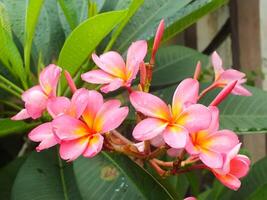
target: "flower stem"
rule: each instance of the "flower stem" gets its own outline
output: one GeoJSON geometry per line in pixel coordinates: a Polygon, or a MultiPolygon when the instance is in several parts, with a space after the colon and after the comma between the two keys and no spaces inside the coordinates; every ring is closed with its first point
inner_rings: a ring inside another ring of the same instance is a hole
{"type": "Polygon", "coordinates": [[[202,98],[210,91],[215,88],[216,88],[217,85],[213,83],[214,84],[212,84],[201,92],[198,98],[198,101],[202,98]]]}
{"type": "Polygon", "coordinates": [[[173,167],[173,162],[172,161],[168,162],[166,162],[155,158],[153,159],[158,165],[166,167],[173,167]]]}
{"type": "Polygon", "coordinates": [[[187,168],[188,169],[183,169],[176,171],[175,175],[176,174],[181,174],[192,171],[193,170],[204,169],[208,169],[208,167],[206,165],[202,164],[197,164],[199,165],[195,165],[187,168]]]}
{"type": "Polygon", "coordinates": [[[152,168],[154,168],[154,169],[160,176],[164,176],[165,175],[167,171],[163,170],[155,161],[154,159],[150,160],[149,161],[149,162],[152,168]]]}
{"type": "Polygon", "coordinates": [[[132,145],[134,143],[125,137],[120,133],[116,130],[112,130],[111,133],[122,141],[126,144],[128,144],[132,145]]]}

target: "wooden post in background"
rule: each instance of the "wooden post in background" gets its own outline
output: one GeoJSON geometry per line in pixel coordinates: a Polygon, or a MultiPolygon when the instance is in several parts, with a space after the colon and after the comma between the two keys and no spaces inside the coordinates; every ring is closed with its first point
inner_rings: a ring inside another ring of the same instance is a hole
{"type": "MultiPolygon", "coordinates": [[[[259,0],[231,0],[230,3],[231,34],[232,40],[232,44],[233,66],[237,69],[245,71],[249,71],[253,70],[258,71],[261,67],[261,57],[260,34],[260,29],[259,12],[260,14],[259,0]]],[[[266,142],[265,135],[245,135],[243,139],[244,146],[251,152],[252,156],[252,160],[255,161],[265,156],[266,152],[266,142]]],[[[257,85],[260,86],[261,85],[260,76],[257,80],[257,85]]]]}

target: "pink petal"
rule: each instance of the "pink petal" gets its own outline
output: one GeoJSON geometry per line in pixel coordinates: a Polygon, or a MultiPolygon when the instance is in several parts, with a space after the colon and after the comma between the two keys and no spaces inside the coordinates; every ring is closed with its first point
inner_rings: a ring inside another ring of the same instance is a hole
{"type": "Polygon", "coordinates": [[[230,165],[230,173],[238,178],[242,178],[242,177],[246,176],[249,170],[250,161],[248,157],[244,155],[237,155],[236,157],[231,160],[230,165]]]}
{"type": "Polygon", "coordinates": [[[11,120],[22,120],[27,119],[31,117],[28,113],[26,109],[22,109],[21,111],[11,118],[11,120]]]}
{"type": "Polygon", "coordinates": [[[225,153],[229,151],[236,146],[239,142],[239,140],[236,134],[233,132],[229,130],[221,130],[219,131],[218,131],[214,134],[207,138],[208,141],[209,139],[210,146],[209,144],[209,148],[217,152],[224,153],[225,153]]]}
{"type": "Polygon", "coordinates": [[[26,108],[29,115],[34,119],[41,117],[42,113],[45,111],[47,104],[48,97],[43,92],[40,86],[38,85],[29,89],[22,94],[22,98],[25,103],[25,108],[26,108]]]}
{"type": "Polygon", "coordinates": [[[133,131],[133,136],[135,139],[140,141],[149,140],[155,137],[164,131],[168,124],[163,121],[159,119],[151,118],[147,118],[143,120],[136,125],[133,131]]]}
{"type": "Polygon", "coordinates": [[[84,157],[88,157],[89,158],[93,157],[98,154],[101,150],[103,145],[104,139],[102,135],[98,134],[90,138],[87,148],[83,154],[84,157]]]}
{"type": "Polygon", "coordinates": [[[127,54],[126,71],[127,77],[131,78],[132,77],[138,72],[139,65],[144,59],[146,55],[147,51],[147,42],[144,40],[138,40],[140,41],[133,42],[129,48],[127,54]]]}
{"type": "Polygon", "coordinates": [[[115,79],[111,82],[110,83],[105,85],[100,88],[101,91],[105,93],[111,92],[116,90],[124,85],[124,81],[122,79],[118,78],[115,79]]]}
{"type": "Polygon", "coordinates": [[[83,88],[76,90],[72,97],[69,109],[67,114],[72,116],[78,118],[82,115],[88,103],[89,93],[89,91],[87,89],[83,88]]]}
{"type": "Polygon", "coordinates": [[[232,94],[244,96],[252,96],[252,93],[244,87],[241,85],[236,85],[234,89],[232,90],[232,94]]]}
{"type": "Polygon", "coordinates": [[[159,147],[164,145],[165,143],[165,142],[162,135],[160,134],[150,140],[151,145],[156,146],[154,147],[159,147]]]}
{"type": "Polygon", "coordinates": [[[220,171],[221,174],[226,174],[230,172],[230,164],[232,159],[236,157],[240,149],[241,145],[241,143],[239,143],[228,152],[226,152],[224,160],[224,163],[222,169],[220,171]]]}
{"type": "Polygon", "coordinates": [[[217,53],[216,51],[214,52],[213,53],[211,57],[212,66],[213,66],[215,74],[215,79],[217,79],[220,75],[220,74],[224,72],[224,70],[222,66],[222,61],[220,57],[217,53]]]}
{"type": "Polygon", "coordinates": [[[106,84],[112,82],[115,78],[115,77],[107,73],[102,70],[92,70],[90,71],[85,73],[81,75],[82,80],[83,80],[89,83],[98,84],[106,84]]]}
{"type": "Polygon", "coordinates": [[[221,168],[223,164],[223,158],[221,154],[210,150],[206,150],[202,149],[200,154],[199,155],[200,160],[206,165],[211,168],[221,168]]]}
{"type": "Polygon", "coordinates": [[[192,142],[192,137],[198,137],[194,135],[199,134],[197,133],[190,133],[189,136],[190,136],[188,140],[185,148],[187,152],[191,155],[198,155],[200,152],[199,148],[196,147],[192,142]]]}
{"type": "Polygon", "coordinates": [[[39,78],[39,82],[41,87],[42,88],[46,95],[50,96],[50,95],[54,96],[56,95],[56,91],[58,82],[62,69],[59,67],[53,64],[51,64],[44,68],[40,74],[39,78]]]}
{"type": "Polygon", "coordinates": [[[81,121],[73,117],[66,115],[61,115],[53,120],[52,123],[53,129],[55,133],[60,140],[73,140],[81,137],[86,135],[90,133],[86,125],[81,121]]]}
{"type": "MultiPolygon", "coordinates": [[[[231,69],[227,69],[227,70],[223,72],[220,76],[220,80],[229,82],[233,81],[238,80],[238,83],[240,83],[240,80],[242,84],[243,82],[243,80],[242,80],[246,75],[246,74],[237,70],[231,69]]],[[[220,82],[219,79],[218,81],[220,82]]]]}
{"type": "Polygon", "coordinates": [[[133,145],[137,148],[139,152],[144,152],[145,148],[145,143],[143,140],[142,142],[134,143],[133,145]]]}
{"type": "Polygon", "coordinates": [[[97,114],[95,118],[93,129],[98,133],[103,133],[116,129],[124,120],[127,117],[128,113],[128,108],[126,107],[119,107],[120,105],[120,101],[116,100],[110,100],[106,102],[105,102],[100,109],[97,114]]]}
{"type": "Polygon", "coordinates": [[[102,54],[99,58],[96,54],[92,54],[92,58],[96,65],[104,71],[116,77],[123,78],[125,75],[125,64],[122,57],[116,52],[112,51],[102,54]]]}
{"type": "Polygon", "coordinates": [[[237,190],[238,190],[241,185],[241,183],[239,179],[233,175],[231,174],[222,175],[215,173],[214,173],[216,177],[222,184],[231,189],[236,191],[237,190]]]}
{"type": "Polygon", "coordinates": [[[208,109],[210,110],[211,114],[211,121],[209,126],[207,130],[207,132],[212,133],[213,133],[219,129],[219,109],[217,107],[213,106],[209,106],[208,109]]]}
{"type": "Polygon", "coordinates": [[[220,92],[214,99],[210,104],[210,106],[216,106],[220,104],[224,99],[228,97],[228,95],[232,92],[235,87],[237,83],[237,81],[231,81],[233,82],[229,82],[220,92]]]}
{"type": "Polygon", "coordinates": [[[164,20],[162,19],[159,24],[156,32],[153,45],[151,59],[153,61],[155,60],[155,56],[160,44],[161,39],[163,35],[164,29],[164,20]]]}
{"type": "Polygon", "coordinates": [[[196,105],[192,105],[185,109],[183,113],[180,115],[176,121],[176,123],[182,126],[185,126],[189,131],[190,132],[198,132],[196,131],[207,129],[210,124],[211,120],[211,113],[208,108],[204,106],[199,104],[194,104],[196,105]]]}
{"type": "Polygon", "coordinates": [[[84,153],[88,145],[89,139],[89,137],[84,137],[73,140],[67,141],[62,141],[60,145],[60,149],[59,151],[61,158],[65,160],[72,161],[74,160],[84,153]]]}
{"type": "Polygon", "coordinates": [[[57,98],[52,98],[48,100],[47,106],[47,110],[52,117],[53,118],[54,118],[65,113],[66,113],[70,106],[70,100],[66,97],[55,97],[57,98]]]}
{"type": "Polygon", "coordinates": [[[194,197],[188,197],[183,200],[198,200],[194,197]]]}
{"type": "Polygon", "coordinates": [[[131,103],[137,111],[141,112],[142,113],[147,116],[152,117],[161,118],[159,119],[169,120],[170,118],[170,112],[168,106],[159,98],[151,94],[143,92],[138,92],[136,91],[131,93],[130,98],[131,103]]]}
{"type": "Polygon", "coordinates": [[[42,150],[47,149],[59,143],[53,132],[52,128],[52,124],[51,122],[47,122],[47,123],[42,124],[35,128],[30,132],[28,136],[30,140],[34,141],[35,142],[40,142],[40,143],[36,148],[36,149],[38,152],[42,150]]]}
{"type": "Polygon", "coordinates": [[[88,100],[87,106],[82,116],[87,125],[91,128],[93,128],[94,119],[95,119],[97,113],[103,104],[104,102],[103,97],[99,92],[92,90],[91,89],[88,93],[88,97],[87,102],[88,100]]]}
{"type": "Polygon", "coordinates": [[[172,111],[174,116],[176,116],[180,114],[183,110],[184,106],[186,103],[195,104],[197,101],[199,90],[199,82],[196,80],[191,78],[187,78],[180,83],[176,89],[176,90],[174,94],[172,102],[172,111]]]}
{"type": "Polygon", "coordinates": [[[184,128],[180,126],[169,126],[171,125],[167,126],[163,133],[163,136],[164,140],[170,147],[175,148],[184,148],[187,142],[188,135],[188,131],[184,128]]]}
{"type": "Polygon", "coordinates": [[[72,93],[74,93],[77,89],[77,88],[74,81],[71,76],[70,73],[66,70],[65,69],[64,74],[66,79],[72,93]]]}

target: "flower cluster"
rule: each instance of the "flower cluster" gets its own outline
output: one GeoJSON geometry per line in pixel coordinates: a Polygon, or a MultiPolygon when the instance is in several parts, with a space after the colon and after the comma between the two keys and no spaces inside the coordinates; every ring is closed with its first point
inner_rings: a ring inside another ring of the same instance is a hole
{"type": "Polygon", "coordinates": [[[180,83],[174,93],[171,105],[166,104],[163,100],[149,92],[149,88],[156,55],[164,29],[164,24],[162,20],[156,34],[149,63],[145,63],[144,59],[147,53],[147,42],[143,40],[132,43],[128,50],[126,62],[119,53],[112,51],[105,53],[100,56],[93,54],[92,59],[100,69],[93,70],[81,75],[82,80],[92,84],[102,84],[101,91],[107,93],[124,87],[129,93],[129,101],[136,111],[137,123],[131,134],[137,143],[130,141],[116,130],[128,116],[128,106],[122,106],[120,101],[116,99],[104,100],[100,92],[83,88],[77,89],[75,84],[68,72],[65,70],[65,76],[73,94],[71,99],[64,96],[57,96],[57,87],[62,69],[56,65],[52,64],[43,69],[39,77],[39,85],[34,86],[23,93],[22,98],[26,107],[11,119],[20,120],[29,118],[36,119],[41,117],[46,111],[50,116],[51,120],[40,125],[32,130],[29,134],[29,139],[40,143],[35,150],[40,151],[56,145],[60,146],[59,152],[62,159],[73,161],[81,155],[85,157],[92,157],[98,154],[102,149],[121,152],[131,157],[135,157],[143,161],[148,160],[152,167],[162,176],[178,174],[197,169],[209,169],[224,185],[236,191],[240,186],[239,179],[245,176],[249,169],[250,161],[248,157],[238,154],[241,144],[236,134],[232,130],[219,130],[219,113],[218,104],[230,94],[247,96],[251,95],[249,91],[241,85],[246,81],[244,73],[231,69],[224,70],[219,55],[215,52],[211,55],[211,60],[215,73],[215,81],[201,93],[198,79],[201,69],[200,63],[198,63],[193,78],[187,78],[180,83]],[[218,87],[224,88],[207,107],[198,101],[211,90],[218,87]],[[174,157],[173,161],[167,162],[157,159],[162,150],[166,150],[170,157],[174,157]],[[136,88],[131,84],[139,72],[140,76],[140,83],[136,88]]]}

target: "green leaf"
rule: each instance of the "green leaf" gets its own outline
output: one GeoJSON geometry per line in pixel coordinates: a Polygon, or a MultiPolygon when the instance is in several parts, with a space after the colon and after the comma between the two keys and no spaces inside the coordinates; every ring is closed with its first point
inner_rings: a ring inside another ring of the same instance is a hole
{"type": "Polygon", "coordinates": [[[129,10],[126,16],[123,21],[122,21],[118,27],[114,32],[105,50],[106,51],[110,50],[116,40],[130,19],[136,12],[144,2],[144,0],[133,0],[128,9],[130,9],[129,10]]]}
{"type": "MultiPolygon", "coordinates": [[[[59,56],[58,65],[69,71],[72,76],[76,74],[80,67],[83,63],[107,34],[123,19],[127,11],[112,11],[114,12],[109,12],[97,15],[87,20],[86,20],[77,27],[74,30],[69,36],[66,41],[61,51],[59,56]]],[[[62,86],[63,89],[66,85],[66,83],[64,80],[62,86]]]]}
{"type": "Polygon", "coordinates": [[[78,192],[76,181],[73,173],[72,164],[64,162],[59,158],[55,148],[39,153],[35,152],[31,153],[20,169],[17,175],[12,191],[11,199],[22,200],[51,200],[79,200],[81,199],[79,191],[78,192]]]}
{"type": "Polygon", "coordinates": [[[145,39],[151,41],[154,36],[156,27],[157,27],[161,19],[164,18],[165,22],[165,30],[163,38],[163,42],[167,40],[174,36],[195,22],[201,17],[213,10],[214,10],[227,2],[227,0],[182,0],[178,1],[172,0],[156,0],[158,1],[147,0],[144,4],[128,24],[116,42],[114,47],[123,53],[127,49],[131,42],[140,39],[145,39]]]}
{"type": "MultiPolygon", "coordinates": [[[[149,40],[154,36],[156,27],[159,23],[163,17],[166,21],[166,28],[175,21],[177,20],[176,16],[179,10],[189,3],[192,0],[182,0],[178,1],[172,0],[160,0],[154,1],[150,0],[146,0],[143,5],[135,15],[130,21],[124,29],[114,45],[114,48],[119,51],[124,52],[133,41],[140,39],[144,39],[149,40]]],[[[121,2],[125,5],[124,1],[121,2]]],[[[116,6],[120,8],[120,5],[116,6]]]]}
{"type": "Polygon", "coordinates": [[[58,0],[60,6],[64,14],[69,25],[72,30],[77,26],[78,22],[78,16],[75,9],[76,5],[76,2],[71,0],[58,0]]]}
{"type": "Polygon", "coordinates": [[[24,157],[21,157],[16,159],[4,167],[0,169],[0,195],[2,199],[10,199],[12,187],[18,171],[20,167],[23,163],[25,159],[24,157]]]}
{"type": "Polygon", "coordinates": [[[0,138],[8,135],[11,134],[23,133],[28,130],[36,126],[39,123],[27,123],[23,121],[14,121],[8,118],[3,118],[1,119],[0,120],[0,138]]]}
{"type": "Polygon", "coordinates": [[[102,153],[102,156],[101,154],[92,159],[81,158],[77,160],[74,164],[74,170],[77,180],[78,186],[82,195],[83,199],[130,199],[136,200],[137,199],[174,199],[162,185],[145,170],[135,163],[129,158],[122,155],[102,153]]]}
{"type": "Polygon", "coordinates": [[[12,39],[11,35],[7,32],[6,28],[2,26],[4,24],[0,23],[0,60],[4,65],[10,72],[14,77],[19,78],[24,86],[25,88],[26,86],[26,80],[25,71],[23,66],[23,62],[20,54],[15,44],[12,39]]]}
{"type": "Polygon", "coordinates": [[[179,16],[179,20],[178,20],[173,23],[165,30],[164,35],[162,41],[163,42],[175,36],[176,34],[181,32],[194,23],[203,16],[217,9],[226,4],[229,0],[194,0],[189,4],[182,9],[178,14],[179,16]]]}
{"type": "MultiPolygon", "coordinates": [[[[31,53],[32,53],[31,60],[35,63],[31,64],[31,68],[32,67],[37,65],[38,55],[42,53],[44,60],[45,64],[51,63],[51,60],[57,58],[59,51],[62,46],[65,39],[65,36],[60,22],[58,10],[57,6],[55,6],[55,0],[45,0],[39,16],[38,22],[36,25],[33,41],[31,53]]],[[[27,3],[27,0],[19,0],[21,1],[13,0],[2,0],[7,10],[9,17],[12,29],[12,31],[15,36],[17,45],[20,46],[25,42],[25,21],[27,9],[26,7],[27,3]]]]}
{"type": "Polygon", "coordinates": [[[0,4],[0,23],[2,28],[3,26],[3,29],[7,31],[10,36],[11,36],[12,32],[11,34],[11,26],[9,20],[8,14],[5,6],[1,1],[0,4]]]}
{"type": "Polygon", "coordinates": [[[202,54],[197,51],[183,46],[174,45],[163,48],[159,49],[158,53],[157,53],[155,66],[153,72],[152,85],[154,86],[163,85],[167,85],[179,82],[185,78],[192,77],[194,73],[195,67],[197,62],[201,60],[202,68],[205,68],[209,66],[209,62],[208,57],[202,54]]]}
{"type": "Polygon", "coordinates": [[[30,73],[30,57],[33,39],[36,27],[40,13],[44,0],[37,0],[39,1],[33,0],[29,0],[29,1],[26,13],[25,32],[24,51],[24,59],[26,71],[29,76],[30,73]]]}
{"type": "Polygon", "coordinates": [[[256,191],[251,194],[248,199],[249,200],[261,200],[265,197],[267,197],[267,183],[263,185],[256,189],[256,191]]]}

